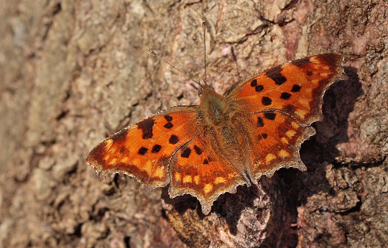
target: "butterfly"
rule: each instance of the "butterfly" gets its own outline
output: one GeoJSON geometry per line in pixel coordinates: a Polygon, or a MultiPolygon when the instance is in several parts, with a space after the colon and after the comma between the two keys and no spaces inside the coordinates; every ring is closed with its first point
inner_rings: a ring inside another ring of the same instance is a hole
{"type": "Polygon", "coordinates": [[[171,198],[187,194],[194,196],[199,200],[204,214],[209,214],[214,201],[225,192],[235,193],[238,186],[256,184],[262,175],[271,176],[279,169],[293,167],[305,172],[306,167],[301,160],[299,152],[302,143],[315,133],[312,123],[322,119],[322,111],[323,95],[328,88],[342,73],[341,56],[334,54],[323,54],[293,61],[282,66],[275,67],[240,83],[234,85],[222,95],[217,93],[209,84],[200,85],[200,104],[195,106],[179,106],[168,109],[120,131],[104,140],[91,151],[86,160],[97,172],[105,176],[111,173],[123,173],[135,178],[147,188],[152,189],[169,185],[169,194],[171,198]]]}

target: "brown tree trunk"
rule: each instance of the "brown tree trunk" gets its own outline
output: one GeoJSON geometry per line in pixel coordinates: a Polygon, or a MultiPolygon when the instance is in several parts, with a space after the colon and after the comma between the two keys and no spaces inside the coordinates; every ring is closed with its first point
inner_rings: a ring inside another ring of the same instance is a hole
{"type": "Polygon", "coordinates": [[[303,0],[272,1],[268,0],[227,1],[147,1],[135,0],[105,1],[82,0],[70,1],[12,1],[0,0],[0,143],[0,247],[107,247],[259,247],[381,247],[388,243],[388,164],[386,158],[388,151],[388,2],[380,0],[347,0],[343,1],[303,0]],[[323,107],[324,120],[314,125],[318,133],[302,146],[301,156],[309,171],[303,172],[292,169],[281,169],[271,178],[262,178],[258,187],[241,187],[236,194],[225,194],[215,203],[209,216],[202,215],[197,201],[193,197],[167,198],[166,189],[149,191],[129,177],[118,175],[99,181],[92,168],[84,162],[88,152],[100,141],[117,130],[168,107],[198,103],[197,91],[192,87],[188,78],[148,52],[149,48],[196,80],[204,78],[202,21],[206,22],[207,78],[221,94],[228,86],[252,74],[293,59],[326,52],[342,53],[348,79],[338,82],[327,91],[323,107]]]}

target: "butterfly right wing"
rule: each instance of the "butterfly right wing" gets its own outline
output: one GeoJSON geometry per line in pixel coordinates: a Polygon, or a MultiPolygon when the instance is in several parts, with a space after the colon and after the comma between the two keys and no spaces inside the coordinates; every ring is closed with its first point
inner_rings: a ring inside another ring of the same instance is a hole
{"type": "Polygon", "coordinates": [[[177,107],[144,120],[131,127],[122,130],[103,141],[91,151],[86,160],[96,171],[104,176],[110,173],[123,173],[135,178],[149,188],[153,188],[166,186],[169,182],[169,167],[171,158],[177,151],[182,146],[189,141],[195,136],[195,132],[192,131],[196,124],[197,118],[195,107],[177,107]]]}
{"type": "Polygon", "coordinates": [[[226,93],[226,97],[243,111],[252,116],[245,121],[250,125],[246,130],[252,130],[249,134],[251,141],[251,160],[255,180],[262,175],[271,175],[277,170],[283,167],[294,167],[303,171],[307,169],[300,158],[299,152],[301,144],[316,132],[310,125],[313,122],[321,120],[323,116],[321,111],[324,93],[335,80],[341,78],[342,73],[341,62],[342,56],[334,54],[322,54],[294,61],[287,64],[273,68],[235,86],[226,93]]]}

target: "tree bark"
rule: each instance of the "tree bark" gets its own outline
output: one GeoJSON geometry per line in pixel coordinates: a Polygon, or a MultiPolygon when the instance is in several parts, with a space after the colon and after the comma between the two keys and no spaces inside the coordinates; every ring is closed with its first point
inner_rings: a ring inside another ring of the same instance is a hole
{"type": "Polygon", "coordinates": [[[138,0],[100,1],[86,0],[64,1],[58,0],[12,1],[0,0],[0,83],[0,247],[104,247],[260,247],[381,247],[388,243],[388,100],[388,2],[379,0],[358,0],[330,1],[317,0],[191,1],[142,1],[138,0]],[[192,196],[169,199],[165,188],[150,192],[134,180],[121,174],[100,180],[85,160],[88,152],[107,136],[124,127],[171,106],[198,104],[197,91],[189,85],[192,81],[185,74],[197,81],[204,79],[204,54],[202,21],[206,24],[207,79],[220,94],[231,85],[253,74],[294,59],[327,52],[342,54],[347,78],[333,85],[326,93],[323,106],[324,120],[314,125],[318,133],[303,144],[300,154],[309,171],[303,172],[292,169],[280,169],[272,178],[262,177],[258,187],[241,187],[236,194],[224,194],[215,203],[209,217],[201,214],[199,203],[192,196]],[[177,67],[178,71],[151,54],[147,49],[152,49],[168,62],[177,67]]]}

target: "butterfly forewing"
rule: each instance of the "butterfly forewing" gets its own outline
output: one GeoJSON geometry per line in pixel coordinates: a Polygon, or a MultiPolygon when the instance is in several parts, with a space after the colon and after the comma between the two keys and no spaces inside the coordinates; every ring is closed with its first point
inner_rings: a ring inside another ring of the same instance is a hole
{"type": "Polygon", "coordinates": [[[195,132],[186,132],[195,125],[196,117],[196,112],[190,107],[179,107],[174,108],[167,112],[146,119],[129,128],[122,130],[105,140],[91,151],[86,161],[93,166],[96,170],[104,175],[111,172],[118,172],[127,174],[133,176],[149,188],[163,187],[169,183],[169,177],[168,168],[171,157],[179,148],[195,136],[195,132]]]}
{"type": "Polygon", "coordinates": [[[302,125],[308,125],[315,121],[320,120],[322,100],[324,91],[333,83],[333,79],[339,75],[341,56],[333,54],[323,54],[294,61],[288,64],[271,69],[238,85],[227,93],[226,96],[234,101],[238,104],[246,111],[253,113],[269,111],[277,111],[285,113],[291,116],[302,125]]]}

